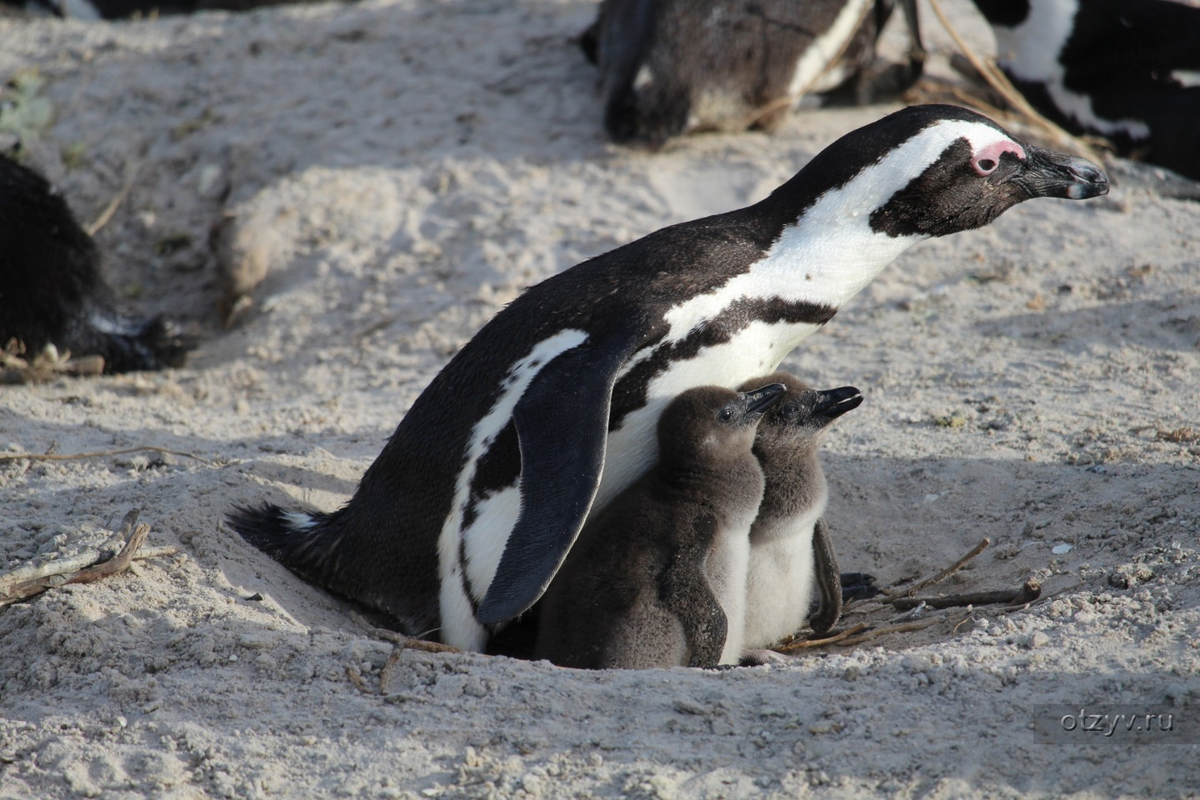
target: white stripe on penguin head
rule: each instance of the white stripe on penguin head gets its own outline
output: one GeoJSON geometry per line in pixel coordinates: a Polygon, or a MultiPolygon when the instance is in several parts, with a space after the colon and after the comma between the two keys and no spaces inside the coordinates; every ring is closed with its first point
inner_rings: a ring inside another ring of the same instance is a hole
{"type": "Polygon", "coordinates": [[[787,226],[765,256],[745,271],[709,293],[692,297],[669,310],[663,317],[671,327],[664,343],[679,342],[695,328],[716,317],[725,308],[738,300],[779,298],[788,302],[803,302],[840,308],[904,251],[928,235],[894,237],[871,230],[870,215],[932,166],[955,141],[966,138],[976,153],[1005,142],[1020,146],[996,127],[977,121],[945,120],[933,124],[887,153],[881,160],[864,168],[844,186],[827,191],[792,224],[787,226]]]}

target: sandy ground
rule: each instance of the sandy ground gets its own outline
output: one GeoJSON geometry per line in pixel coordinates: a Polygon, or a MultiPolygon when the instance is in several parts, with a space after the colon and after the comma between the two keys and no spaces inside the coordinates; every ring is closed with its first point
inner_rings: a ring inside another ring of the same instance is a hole
{"type": "MultiPolygon", "coordinates": [[[[502,658],[405,652],[385,670],[392,648],[355,625],[345,604],[302,582],[240,541],[221,521],[231,504],[264,499],[331,510],[345,500],[410,403],[461,343],[525,285],[662,226],[760,199],[835,137],[888,111],[887,107],[802,113],[775,135],[699,136],[652,155],[605,144],[592,71],[569,40],[590,20],[589,2],[374,1],[120,24],[0,20],[0,77],[36,78],[54,122],[26,134],[33,161],[56,181],[84,221],[129,189],[99,237],[115,284],[141,308],[181,317],[202,339],[184,370],[0,388],[0,452],[81,453],[153,445],[192,455],[149,452],[65,461],[0,461],[0,570],[97,545],[131,507],[152,527],[149,545],[180,548],[100,583],[62,588],[0,612],[0,798],[255,797],[1195,797],[1200,789],[1200,734],[1183,744],[1086,734],[1042,742],[1033,728],[1050,714],[1043,704],[1169,706],[1194,724],[1200,716],[1200,428],[1196,397],[1200,360],[1200,205],[1121,186],[1095,202],[1036,201],[1010,211],[992,227],[917,246],[784,364],[819,385],[857,384],[867,399],[826,437],[830,524],[845,569],[873,572],[883,584],[938,573],[986,536],[993,545],[937,591],[1014,588],[1032,576],[1054,596],[1025,610],[923,611],[930,628],[811,652],[783,665],[740,670],[582,673],[502,658]],[[228,210],[266,275],[238,328],[222,331],[215,311],[220,289],[209,233],[228,210]]],[[[884,625],[898,615],[868,604],[844,619],[884,625]]],[[[951,8],[985,48],[989,39],[962,4],[951,8]]]]}

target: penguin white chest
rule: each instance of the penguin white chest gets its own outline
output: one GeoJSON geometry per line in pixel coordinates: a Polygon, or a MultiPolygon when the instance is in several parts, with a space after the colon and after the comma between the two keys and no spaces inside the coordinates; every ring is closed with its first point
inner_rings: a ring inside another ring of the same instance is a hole
{"type": "Polygon", "coordinates": [[[812,597],[815,573],[813,549],[814,526],[823,513],[823,504],[800,516],[779,521],[769,536],[763,536],[750,543],[747,569],[744,644],[749,649],[766,648],[799,629],[807,619],[812,597]]]}
{"type": "Polygon", "coordinates": [[[706,564],[706,575],[710,588],[725,614],[727,625],[726,638],[719,664],[737,664],[745,649],[745,632],[747,589],[747,578],[750,560],[750,546],[747,532],[756,512],[752,509],[742,513],[733,515],[720,526],[716,536],[706,564]]]}

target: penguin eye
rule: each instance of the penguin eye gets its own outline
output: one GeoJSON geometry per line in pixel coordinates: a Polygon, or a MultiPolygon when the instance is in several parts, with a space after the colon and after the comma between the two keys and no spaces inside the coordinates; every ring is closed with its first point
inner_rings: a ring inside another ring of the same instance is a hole
{"type": "Polygon", "coordinates": [[[976,159],[973,163],[973,167],[977,173],[982,176],[986,176],[992,174],[996,169],[998,165],[998,161],[994,159],[985,157],[976,159]]]}
{"type": "Polygon", "coordinates": [[[974,153],[971,163],[973,169],[980,177],[988,177],[996,171],[1004,154],[1009,153],[1021,161],[1026,160],[1026,153],[1023,147],[1010,140],[1002,139],[990,143],[974,153]]]}
{"type": "Polygon", "coordinates": [[[720,422],[727,423],[733,419],[735,412],[733,408],[728,406],[721,409],[721,410],[718,414],[718,418],[720,422]]]}

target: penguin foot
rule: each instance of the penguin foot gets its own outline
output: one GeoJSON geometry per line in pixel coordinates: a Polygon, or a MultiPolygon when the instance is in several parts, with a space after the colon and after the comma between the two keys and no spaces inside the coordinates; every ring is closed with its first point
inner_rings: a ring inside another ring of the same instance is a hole
{"type": "Polygon", "coordinates": [[[782,654],[768,649],[757,649],[744,652],[738,663],[738,667],[754,667],[788,663],[791,659],[787,656],[782,654]]]}

